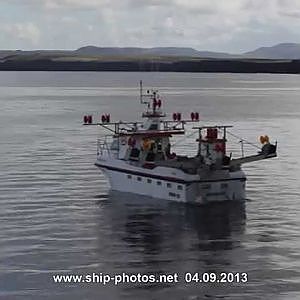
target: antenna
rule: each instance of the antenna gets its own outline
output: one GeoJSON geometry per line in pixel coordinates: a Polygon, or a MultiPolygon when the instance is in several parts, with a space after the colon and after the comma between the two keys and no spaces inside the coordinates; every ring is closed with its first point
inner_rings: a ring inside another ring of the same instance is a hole
{"type": "Polygon", "coordinates": [[[143,83],[141,79],[139,83],[140,87],[140,101],[143,105],[143,83]]]}
{"type": "Polygon", "coordinates": [[[150,92],[151,91],[147,90],[147,94],[143,94],[143,83],[141,79],[139,83],[140,87],[140,102],[141,104],[145,104],[149,105],[150,104],[149,100],[147,101],[142,99],[145,97],[146,97],[150,98],[153,97],[153,92],[151,95],[150,92]]]}

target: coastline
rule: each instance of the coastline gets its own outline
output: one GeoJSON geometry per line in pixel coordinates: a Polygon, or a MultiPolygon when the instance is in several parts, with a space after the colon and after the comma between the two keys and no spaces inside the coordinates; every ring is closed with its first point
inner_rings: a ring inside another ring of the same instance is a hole
{"type": "Polygon", "coordinates": [[[64,60],[44,59],[31,59],[27,60],[17,59],[4,59],[0,60],[0,71],[88,71],[93,71],[97,72],[104,71],[161,72],[211,72],[234,73],[267,73],[290,74],[296,74],[300,73],[300,60],[242,59],[171,59],[167,58],[151,59],[125,59],[121,58],[108,60],[79,60],[64,60]]]}

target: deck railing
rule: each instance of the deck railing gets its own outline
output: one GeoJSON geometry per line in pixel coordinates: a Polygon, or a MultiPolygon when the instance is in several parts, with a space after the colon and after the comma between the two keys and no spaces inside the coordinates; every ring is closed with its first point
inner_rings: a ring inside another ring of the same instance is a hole
{"type": "Polygon", "coordinates": [[[97,157],[106,156],[111,156],[111,152],[112,136],[105,136],[103,137],[98,139],[97,142],[97,157]]]}

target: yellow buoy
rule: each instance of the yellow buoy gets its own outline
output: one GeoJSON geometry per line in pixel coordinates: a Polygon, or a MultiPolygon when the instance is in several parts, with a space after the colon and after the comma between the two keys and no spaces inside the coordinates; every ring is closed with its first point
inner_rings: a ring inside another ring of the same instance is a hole
{"type": "Polygon", "coordinates": [[[260,136],[259,141],[260,139],[261,144],[269,143],[269,139],[268,135],[264,135],[266,136],[260,136]]]}
{"type": "Polygon", "coordinates": [[[143,149],[145,150],[149,150],[151,146],[152,142],[151,140],[147,139],[146,138],[143,142],[143,149]]]}
{"type": "Polygon", "coordinates": [[[264,144],[265,142],[265,136],[260,136],[260,138],[259,139],[261,144],[264,144]]]}
{"type": "Polygon", "coordinates": [[[266,135],[264,136],[265,140],[265,143],[269,143],[269,139],[268,135],[266,135]]]}

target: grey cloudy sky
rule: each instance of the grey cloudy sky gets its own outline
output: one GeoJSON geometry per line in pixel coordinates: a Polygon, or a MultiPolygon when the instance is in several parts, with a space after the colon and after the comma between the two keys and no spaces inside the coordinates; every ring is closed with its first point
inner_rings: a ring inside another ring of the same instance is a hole
{"type": "Polygon", "coordinates": [[[199,50],[225,51],[237,53],[250,50],[262,46],[268,46],[283,42],[295,42],[300,43],[300,0],[118,0],[0,0],[0,49],[73,49],[86,45],[109,46],[140,46],[144,47],[163,46],[176,46],[193,47],[199,50]]]}

